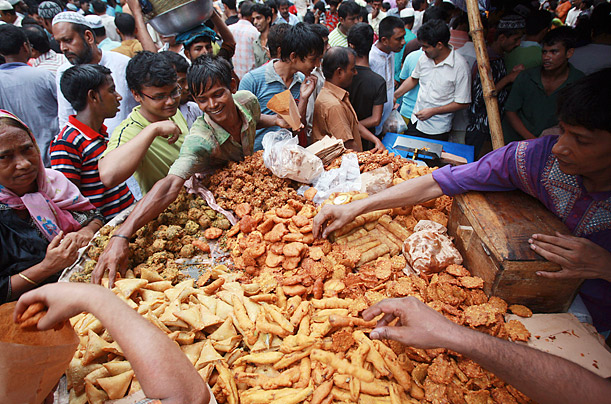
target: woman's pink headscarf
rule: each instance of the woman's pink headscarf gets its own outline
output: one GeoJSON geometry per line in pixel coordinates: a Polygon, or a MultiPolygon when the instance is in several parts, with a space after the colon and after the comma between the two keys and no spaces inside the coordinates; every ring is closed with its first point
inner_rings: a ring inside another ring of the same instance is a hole
{"type": "Polygon", "coordinates": [[[42,233],[50,241],[62,230],[66,233],[79,230],[81,226],[72,216],[69,211],[86,211],[96,209],[86,198],[82,196],[78,188],[61,173],[54,170],[45,168],[33,135],[29,129],[21,120],[11,113],[0,109],[0,118],[11,118],[22,124],[26,129],[39,154],[39,165],[37,179],[37,192],[27,193],[20,197],[6,187],[0,185],[0,201],[13,209],[20,210],[26,209],[42,233]]]}

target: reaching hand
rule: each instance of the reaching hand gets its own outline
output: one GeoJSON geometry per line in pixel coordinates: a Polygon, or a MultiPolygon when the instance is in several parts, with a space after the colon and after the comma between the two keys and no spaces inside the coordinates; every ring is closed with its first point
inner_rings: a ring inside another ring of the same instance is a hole
{"type": "Polygon", "coordinates": [[[460,331],[461,327],[453,323],[442,315],[414,297],[384,299],[362,312],[362,317],[368,321],[384,313],[384,315],[378,322],[375,328],[370,334],[371,339],[391,339],[413,347],[422,348],[432,348],[443,347],[445,340],[452,334],[460,331]],[[388,326],[395,318],[399,319],[395,326],[388,326]]]}
{"type": "Polygon", "coordinates": [[[77,249],[86,246],[93,237],[95,233],[90,229],[84,226],[81,230],[69,233],[63,238],[63,242],[66,242],[66,240],[70,240],[76,245],[77,249]]]}
{"type": "Polygon", "coordinates": [[[97,264],[92,273],[91,279],[91,283],[100,284],[106,270],[108,270],[109,282],[109,287],[112,288],[114,284],[117,274],[117,270],[121,275],[125,275],[127,267],[129,256],[128,240],[118,237],[112,237],[108,243],[104,251],[100,256],[97,264]]]}
{"type": "Polygon", "coordinates": [[[567,279],[571,278],[590,279],[605,279],[611,281],[611,253],[588,239],[566,235],[556,232],[556,236],[538,234],[534,234],[529,241],[532,249],[538,254],[549,261],[559,264],[563,270],[556,272],[552,272],[538,271],[537,275],[549,278],[567,279]]]}
{"type": "Polygon", "coordinates": [[[386,149],[382,142],[376,137],[374,141],[374,148],[370,151],[374,153],[374,154],[383,152],[386,149]]]}
{"type": "Polygon", "coordinates": [[[356,211],[353,208],[352,204],[344,205],[335,205],[329,204],[324,206],[323,206],[319,213],[315,216],[313,223],[313,233],[314,237],[318,238],[320,237],[327,238],[330,233],[342,227],[354,219],[357,215],[356,211]]]}

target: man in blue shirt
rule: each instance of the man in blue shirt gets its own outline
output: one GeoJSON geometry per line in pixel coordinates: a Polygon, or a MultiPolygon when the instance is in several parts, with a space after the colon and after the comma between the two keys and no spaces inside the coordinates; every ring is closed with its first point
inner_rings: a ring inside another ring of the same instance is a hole
{"type": "MultiPolygon", "coordinates": [[[[298,104],[299,111],[304,127],[306,123],[306,111],[308,100],[314,89],[317,81],[316,77],[311,75],[312,70],[319,65],[324,49],[324,43],[322,38],[303,22],[291,27],[283,38],[281,46],[280,59],[275,59],[264,65],[247,73],[240,82],[239,90],[247,90],[253,93],[259,100],[262,114],[271,115],[275,114],[266,106],[270,99],[275,95],[288,89],[298,104]]],[[[254,151],[262,150],[262,138],[267,132],[278,130],[278,126],[257,130],[254,146],[254,151]]]]}

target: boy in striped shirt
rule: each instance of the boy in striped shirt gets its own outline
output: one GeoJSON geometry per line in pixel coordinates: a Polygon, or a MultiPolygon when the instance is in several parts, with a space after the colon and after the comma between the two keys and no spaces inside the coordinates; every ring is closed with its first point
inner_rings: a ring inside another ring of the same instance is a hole
{"type": "Polygon", "coordinates": [[[135,202],[127,186],[123,183],[112,188],[105,187],[99,178],[98,161],[106,149],[108,141],[104,120],[115,116],[119,109],[121,96],[116,92],[110,69],[100,65],[77,65],[64,72],[60,84],[61,91],[77,113],[69,117],[68,123],[55,138],[50,147],[52,168],[61,172],[80,189],[81,193],[90,200],[92,204],[98,208],[108,221],[135,202]]]}

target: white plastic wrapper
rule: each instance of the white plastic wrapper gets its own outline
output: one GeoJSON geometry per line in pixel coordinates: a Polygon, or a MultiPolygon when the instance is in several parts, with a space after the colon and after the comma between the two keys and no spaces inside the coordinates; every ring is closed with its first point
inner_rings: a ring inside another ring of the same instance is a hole
{"type": "Polygon", "coordinates": [[[361,187],[361,176],[356,153],[351,153],[342,155],[342,162],[339,168],[323,171],[321,175],[313,180],[312,186],[318,190],[313,200],[316,204],[320,204],[326,200],[333,192],[341,192],[360,191],[361,187]]]}
{"type": "Polygon", "coordinates": [[[310,183],[324,171],[324,167],[321,159],[298,144],[298,138],[293,136],[286,128],[281,130],[267,133],[263,138],[262,143],[264,150],[263,158],[265,166],[272,171],[273,174],[281,178],[288,178],[303,183],[310,183]]]}

